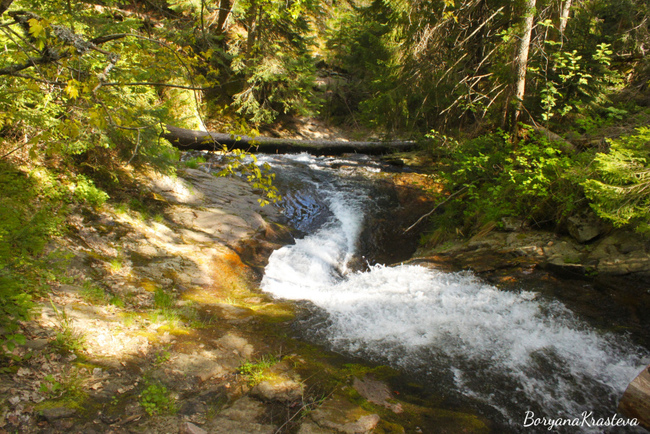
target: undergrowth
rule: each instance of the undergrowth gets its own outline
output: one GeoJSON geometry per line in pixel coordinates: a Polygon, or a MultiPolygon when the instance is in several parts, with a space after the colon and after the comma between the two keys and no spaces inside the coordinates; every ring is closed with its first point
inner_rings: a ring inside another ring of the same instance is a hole
{"type": "MultiPolygon", "coordinates": [[[[523,227],[535,227],[564,231],[569,217],[587,212],[594,212],[602,219],[616,227],[624,227],[644,233],[650,232],[650,151],[647,145],[650,141],[650,128],[644,127],[637,128],[635,133],[606,141],[609,149],[597,148],[571,149],[567,142],[553,141],[525,126],[517,138],[500,130],[461,142],[435,132],[430,136],[440,143],[433,151],[445,163],[442,178],[448,193],[457,195],[442,206],[441,211],[431,217],[435,230],[424,237],[423,243],[430,246],[438,245],[456,236],[471,236],[516,223],[523,227]]],[[[442,203],[447,197],[441,195],[438,202],[442,203]]]]}
{"type": "Polygon", "coordinates": [[[62,266],[60,259],[65,259],[60,252],[46,252],[45,248],[50,237],[61,233],[60,227],[64,220],[68,207],[64,185],[50,173],[44,170],[36,169],[23,171],[5,162],[0,161],[0,241],[0,345],[4,345],[7,350],[11,350],[17,344],[23,343],[25,339],[20,331],[18,322],[28,319],[30,311],[33,306],[32,297],[44,291],[48,283],[57,278],[57,263],[62,266]]]}

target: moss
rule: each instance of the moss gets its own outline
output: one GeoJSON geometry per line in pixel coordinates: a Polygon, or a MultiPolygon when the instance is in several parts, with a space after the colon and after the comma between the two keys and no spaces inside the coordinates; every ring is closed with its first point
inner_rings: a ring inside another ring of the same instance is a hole
{"type": "Polygon", "coordinates": [[[567,264],[580,264],[581,262],[581,261],[580,257],[576,256],[569,256],[564,258],[563,257],[563,262],[567,264]]]}
{"type": "Polygon", "coordinates": [[[406,433],[405,428],[401,425],[397,423],[393,423],[382,419],[379,423],[375,428],[373,432],[375,434],[402,434],[406,433]]]}
{"type": "Polygon", "coordinates": [[[374,367],[358,364],[345,364],[343,367],[343,372],[352,377],[362,378],[367,375],[371,375],[378,380],[386,380],[400,375],[398,371],[390,367],[382,365],[374,367]]]}

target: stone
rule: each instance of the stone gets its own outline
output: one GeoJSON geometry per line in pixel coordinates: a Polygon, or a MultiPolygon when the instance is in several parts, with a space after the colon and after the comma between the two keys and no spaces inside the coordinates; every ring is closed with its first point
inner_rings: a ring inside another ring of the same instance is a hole
{"type": "Polygon", "coordinates": [[[168,381],[172,381],[185,388],[192,388],[198,383],[203,383],[211,378],[221,376],[235,371],[238,364],[237,360],[229,355],[224,355],[216,351],[208,351],[202,350],[192,354],[177,353],[166,364],[153,372],[151,376],[164,382],[168,381]]]}
{"type": "Polygon", "coordinates": [[[77,412],[76,410],[71,408],[65,407],[57,407],[53,408],[49,408],[41,411],[41,416],[50,423],[56,420],[73,417],[77,412]]]}
{"type": "Polygon", "coordinates": [[[582,214],[569,217],[567,220],[567,229],[572,237],[577,241],[581,243],[586,243],[600,236],[604,231],[604,226],[600,219],[592,212],[586,212],[582,214]]]}
{"type": "Polygon", "coordinates": [[[330,428],[346,434],[362,434],[371,432],[376,427],[380,420],[378,415],[367,412],[360,407],[348,401],[345,397],[337,396],[333,396],[323,403],[323,405],[311,413],[311,418],[316,424],[322,428],[330,428]]]}
{"type": "Polygon", "coordinates": [[[263,419],[266,409],[262,403],[249,397],[243,397],[234,402],[232,406],[220,412],[216,417],[212,419],[206,427],[207,431],[213,434],[272,434],[277,431],[277,427],[271,424],[257,422],[263,419]]]}
{"type": "Polygon", "coordinates": [[[25,344],[25,346],[30,349],[36,351],[41,350],[46,347],[49,341],[48,339],[36,338],[38,339],[28,340],[25,344]]]}
{"type": "Polygon", "coordinates": [[[286,403],[297,401],[301,399],[303,394],[304,386],[303,384],[283,374],[278,375],[274,375],[271,379],[265,380],[254,386],[251,392],[252,395],[267,401],[278,401],[286,403]]]}
{"type": "Polygon", "coordinates": [[[178,412],[181,415],[192,416],[198,414],[205,413],[206,408],[204,404],[197,400],[190,400],[183,402],[178,412]]]}
{"type": "Polygon", "coordinates": [[[385,383],[374,379],[370,377],[365,377],[363,380],[355,377],[353,384],[354,389],[363,397],[374,404],[386,407],[395,413],[400,413],[403,411],[402,406],[398,403],[392,403],[388,401],[392,399],[392,396],[388,387],[385,383]]]}
{"type": "Polygon", "coordinates": [[[180,427],[179,432],[179,434],[207,434],[207,431],[189,422],[183,422],[180,427]]]}
{"type": "Polygon", "coordinates": [[[310,420],[304,420],[299,429],[297,434],[339,434],[339,430],[325,428],[321,427],[314,422],[310,420]]]}
{"type": "MultiPolygon", "coordinates": [[[[234,333],[229,332],[220,338],[213,342],[222,348],[236,352],[236,354],[244,358],[249,359],[253,355],[255,351],[253,346],[244,338],[234,333]]],[[[233,307],[229,306],[225,305],[228,307],[233,307]]]]}
{"type": "Polygon", "coordinates": [[[502,230],[509,232],[513,232],[519,230],[524,227],[525,223],[523,220],[518,219],[511,217],[503,217],[500,222],[502,230]]]}

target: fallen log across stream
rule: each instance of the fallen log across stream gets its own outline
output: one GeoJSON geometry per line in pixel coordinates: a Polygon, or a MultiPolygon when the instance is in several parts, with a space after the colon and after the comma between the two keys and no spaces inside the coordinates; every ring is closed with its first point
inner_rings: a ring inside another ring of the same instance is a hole
{"type": "Polygon", "coordinates": [[[641,426],[650,431],[650,364],[630,383],[620,401],[618,410],[624,415],[632,418],[636,418],[641,426]]]}
{"type": "Polygon", "coordinates": [[[235,136],[228,134],[198,131],[175,127],[168,125],[163,137],[168,140],[177,148],[183,150],[223,150],[224,145],[228,150],[239,149],[248,151],[273,154],[280,153],[297,153],[304,152],[314,155],[339,155],[347,153],[359,153],[371,155],[377,155],[395,152],[402,152],[414,150],[417,146],[416,141],[341,141],[319,140],[304,140],[263,137],[235,136]]]}

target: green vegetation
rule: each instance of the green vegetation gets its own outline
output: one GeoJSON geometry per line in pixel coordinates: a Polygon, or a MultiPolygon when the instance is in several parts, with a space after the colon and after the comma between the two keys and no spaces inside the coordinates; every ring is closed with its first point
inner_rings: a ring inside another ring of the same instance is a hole
{"type": "Polygon", "coordinates": [[[588,179],[583,183],[587,196],[592,202],[592,207],[602,217],[610,221],[616,226],[632,225],[644,232],[650,232],[650,145],[650,127],[639,127],[636,134],[609,140],[610,148],[609,153],[598,153],[594,160],[595,169],[598,176],[594,179],[588,179]]]}
{"type": "Polygon", "coordinates": [[[81,290],[80,294],[85,301],[92,304],[103,304],[107,301],[107,296],[105,290],[94,284],[90,281],[85,281],[81,290]]]}
{"type": "MultiPolygon", "coordinates": [[[[438,0],[418,3],[399,0],[353,0],[341,2],[310,0],[132,1],[8,0],[0,3],[0,42],[4,52],[0,62],[0,346],[9,351],[24,340],[17,323],[28,318],[33,298],[46,294],[50,285],[66,280],[64,255],[47,247],[50,240],[66,232],[69,211],[90,213],[108,204],[120,214],[135,210],[143,221],[165,220],[151,193],[138,191],[138,172],[155,170],[172,175],[184,167],[197,168],[206,160],[199,157],[178,165],[179,151],[161,136],[168,125],[191,128],[208,127],[232,134],[255,134],[292,118],[312,115],[361,135],[364,127],[376,134],[408,136],[421,140],[438,167],[446,198],[455,195],[434,218],[437,229],[431,240],[443,243],[451,234],[469,236],[514,220],[562,231],[568,218],[589,209],[614,226],[649,232],[648,142],[650,138],[647,90],[650,68],[644,50],[650,43],[650,10],[647,3],[634,0],[588,0],[576,5],[570,0],[522,0],[514,1],[438,0]]],[[[266,195],[261,204],[280,200],[268,167],[258,165],[248,152],[232,152],[221,174],[241,176],[266,195]]],[[[156,293],[156,307],[162,316],[175,312],[163,294],[156,293]]],[[[83,296],[96,303],[109,297],[98,289],[84,288],[83,296]]],[[[110,263],[114,272],[121,272],[122,258],[117,256],[110,263]]],[[[62,331],[61,347],[73,347],[68,336],[62,331]]],[[[110,303],[124,303],[113,296],[110,303]]]]}
{"type": "Polygon", "coordinates": [[[55,348],[62,352],[71,353],[78,353],[84,350],[86,343],[85,336],[81,333],[74,329],[64,309],[60,311],[52,304],[51,305],[54,310],[58,320],[56,336],[55,340],[53,344],[55,348]]]}
{"type": "Polygon", "coordinates": [[[168,389],[164,385],[153,383],[147,386],[140,395],[140,404],[149,416],[155,415],[174,414],[177,412],[175,399],[171,395],[168,389]]]}
{"type": "Polygon", "coordinates": [[[492,221],[499,226],[504,218],[513,217],[526,219],[540,226],[546,223],[559,221],[574,211],[581,199],[575,180],[579,176],[576,161],[559,150],[547,138],[531,133],[528,138],[515,142],[508,133],[500,132],[457,143],[440,156],[448,165],[443,182],[452,190],[462,192],[458,199],[447,204],[443,214],[434,217],[438,226],[448,227],[456,222],[465,222],[460,230],[465,234],[470,234],[492,221]]]}
{"type": "Polygon", "coordinates": [[[265,355],[256,362],[246,362],[239,367],[238,371],[246,380],[249,386],[254,386],[270,378],[267,372],[267,370],[279,362],[279,359],[272,355],[265,355]]]}
{"type": "Polygon", "coordinates": [[[191,159],[184,162],[185,166],[192,169],[198,169],[200,165],[201,164],[206,162],[206,158],[200,156],[191,159]]]}
{"type": "Polygon", "coordinates": [[[83,377],[77,369],[73,369],[58,376],[49,374],[44,377],[40,385],[39,390],[47,399],[35,405],[37,409],[42,410],[49,408],[65,407],[83,411],[88,410],[83,406],[88,397],[83,384],[83,377]]]}

